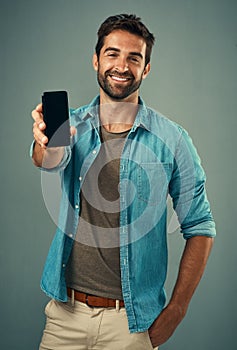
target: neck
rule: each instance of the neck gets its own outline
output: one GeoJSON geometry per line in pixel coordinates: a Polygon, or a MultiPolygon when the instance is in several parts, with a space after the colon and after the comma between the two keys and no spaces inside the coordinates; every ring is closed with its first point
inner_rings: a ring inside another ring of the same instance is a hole
{"type": "Polygon", "coordinates": [[[138,107],[138,93],[132,96],[132,95],[127,98],[120,101],[115,100],[111,98],[102,91],[100,93],[100,117],[101,125],[107,130],[111,132],[122,132],[131,129],[135,119],[137,113],[138,107]]]}

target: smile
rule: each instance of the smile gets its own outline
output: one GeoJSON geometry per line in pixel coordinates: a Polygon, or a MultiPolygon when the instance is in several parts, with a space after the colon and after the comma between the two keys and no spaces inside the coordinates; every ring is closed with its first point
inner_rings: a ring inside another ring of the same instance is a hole
{"type": "Polygon", "coordinates": [[[122,78],[114,75],[110,75],[111,79],[114,80],[118,82],[126,82],[130,80],[130,78],[122,78]]]}

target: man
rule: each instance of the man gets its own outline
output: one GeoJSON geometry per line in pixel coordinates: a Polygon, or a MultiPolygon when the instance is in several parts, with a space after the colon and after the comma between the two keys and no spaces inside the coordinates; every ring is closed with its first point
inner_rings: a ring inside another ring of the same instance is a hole
{"type": "Polygon", "coordinates": [[[167,341],[185,315],[192,296],[202,276],[215,237],[215,227],[205,192],[205,176],[195,149],[189,137],[183,128],[145,106],[139,95],[139,87],[150,71],[150,58],[154,37],[136,16],[123,14],[107,18],[98,31],[98,40],[93,60],[101,93],[91,104],[71,111],[71,146],[47,149],[48,138],[43,134],[47,127],[43,120],[41,104],[31,113],[34,120],[33,132],[35,141],[32,147],[32,158],[36,166],[48,171],[60,171],[62,186],[62,196],[58,228],[46,261],[41,287],[52,299],[46,307],[47,321],[40,349],[116,349],[152,349],[167,341]],[[179,269],[178,277],[170,300],[166,306],[164,286],[167,271],[166,212],[166,201],[168,192],[172,199],[186,243],[179,269]]]}

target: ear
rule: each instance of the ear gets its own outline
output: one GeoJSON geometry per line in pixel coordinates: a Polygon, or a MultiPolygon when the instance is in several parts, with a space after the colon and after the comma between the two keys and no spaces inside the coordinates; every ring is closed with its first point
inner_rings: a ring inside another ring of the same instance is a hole
{"type": "Polygon", "coordinates": [[[92,60],[93,66],[96,72],[97,70],[98,72],[98,58],[96,53],[93,54],[93,59],[92,60]]]}
{"type": "Polygon", "coordinates": [[[149,73],[151,68],[151,66],[149,62],[144,69],[142,78],[145,79],[149,73]]]}

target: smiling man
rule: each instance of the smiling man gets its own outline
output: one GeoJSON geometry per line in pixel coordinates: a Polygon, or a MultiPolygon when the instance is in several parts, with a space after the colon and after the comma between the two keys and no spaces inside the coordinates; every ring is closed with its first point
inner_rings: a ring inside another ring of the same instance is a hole
{"type": "Polygon", "coordinates": [[[150,64],[145,62],[146,46],[144,39],[138,36],[127,32],[123,30],[115,30],[105,38],[103,46],[99,54],[97,51],[94,55],[93,60],[94,67],[97,71],[98,81],[101,88],[101,96],[104,100],[125,101],[138,104],[138,90],[142,81],[147,75],[150,69],[150,64]]]}
{"type": "Polygon", "coordinates": [[[215,227],[205,189],[205,175],[195,148],[185,129],[146,106],[139,94],[139,87],[150,71],[150,59],[154,37],[136,15],[121,14],[107,18],[99,29],[93,64],[100,88],[99,94],[90,104],[71,111],[71,146],[47,149],[48,140],[44,132],[47,127],[43,120],[42,105],[38,105],[32,113],[34,121],[33,132],[35,141],[32,147],[33,163],[43,171],[60,171],[62,182],[62,193],[60,214],[57,231],[51,246],[42,277],[41,286],[45,293],[52,298],[45,308],[47,319],[40,349],[87,350],[147,350],[155,348],[168,340],[184,317],[193,294],[203,274],[215,235],[215,227]],[[167,271],[167,237],[166,222],[167,206],[166,201],[169,193],[180,222],[180,228],[186,242],[177,278],[171,298],[167,304],[164,288],[167,271]]]}

